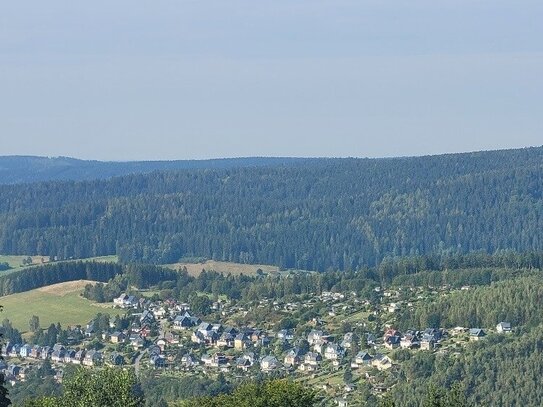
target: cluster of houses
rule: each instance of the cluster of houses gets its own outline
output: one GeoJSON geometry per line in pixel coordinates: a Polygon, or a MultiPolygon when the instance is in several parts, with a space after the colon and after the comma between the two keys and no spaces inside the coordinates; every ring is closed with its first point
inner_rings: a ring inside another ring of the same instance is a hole
{"type": "MultiPolygon", "coordinates": [[[[41,361],[48,360],[56,364],[69,364],[86,366],[90,367],[105,364],[112,366],[116,366],[125,365],[124,356],[118,352],[113,352],[105,356],[102,352],[92,349],[91,350],[66,348],[63,344],[55,344],[53,347],[24,344],[15,344],[8,342],[2,346],[1,354],[3,358],[16,358],[31,361],[41,361]]],[[[18,380],[24,380],[28,370],[32,368],[32,364],[26,364],[12,363],[8,365],[2,360],[0,363],[0,369],[8,381],[13,384],[18,380]]]]}
{"type": "MultiPolygon", "coordinates": [[[[11,358],[18,357],[25,359],[45,360],[49,360],[56,363],[68,363],[87,366],[95,366],[100,364],[104,361],[103,354],[97,350],[69,349],[61,344],[56,344],[52,347],[46,346],[42,347],[37,345],[31,345],[27,344],[21,345],[8,342],[2,346],[2,356],[11,358]]],[[[110,362],[116,365],[120,365],[124,363],[124,359],[122,355],[112,354],[110,362]]]]}

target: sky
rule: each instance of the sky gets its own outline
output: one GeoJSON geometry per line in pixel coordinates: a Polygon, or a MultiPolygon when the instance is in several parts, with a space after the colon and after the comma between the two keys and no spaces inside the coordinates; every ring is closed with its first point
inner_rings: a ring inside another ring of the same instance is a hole
{"type": "Polygon", "coordinates": [[[543,0],[515,0],[329,0],[217,1],[197,0],[95,0],[86,2],[69,0],[21,0],[0,2],[0,155],[68,156],[104,160],[177,159],[253,156],[332,156],[381,157],[418,155],[543,145],[543,0]]]}

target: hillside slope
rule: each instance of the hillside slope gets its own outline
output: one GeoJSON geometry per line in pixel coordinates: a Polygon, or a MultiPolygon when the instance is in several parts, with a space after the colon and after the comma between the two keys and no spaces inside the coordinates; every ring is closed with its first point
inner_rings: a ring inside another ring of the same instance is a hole
{"type": "Polygon", "coordinates": [[[506,249],[522,252],[543,250],[543,148],[526,149],[398,159],[319,159],[293,166],[277,166],[225,169],[188,170],[134,175],[98,181],[41,183],[32,185],[0,186],[0,254],[34,253],[62,258],[80,258],[116,254],[125,262],[175,263],[182,257],[201,256],[216,260],[271,265],[309,270],[354,269],[377,263],[387,256],[480,251],[491,253],[506,249]]]}

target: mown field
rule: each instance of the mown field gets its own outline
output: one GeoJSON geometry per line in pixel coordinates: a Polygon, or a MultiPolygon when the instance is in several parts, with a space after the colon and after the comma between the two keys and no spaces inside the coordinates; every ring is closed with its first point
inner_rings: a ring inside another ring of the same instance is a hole
{"type": "Polygon", "coordinates": [[[23,267],[23,260],[31,257],[32,261],[32,265],[36,265],[45,263],[49,261],[49,256],[44,256],[12,255],[0,255],[0,263],[8,263],[10,267],[15,268],[23,267]]]}
{"type": "Polygon", "coordinates": [[[10,320],[16,328],[24,332],[29,330],[28,322],[33,315],[37,315],[40,319],[40,326],[46,327],[53,323],[60,322],[63,327],[70,325],[85,324],[99,312],[108,313],[112,315],[121,314],[123,310],[111,308],[111,304],[100,304],[94,303],[80,296],[85,285],[93,282],[82,280],[47,286],[26,292],[0,297],[0,304],[3,308],[0,318],[10,320]]]}
{"type": "Polygon", "coordinates": [[[260,269],[266,273],[279,273],[279,267],[269,265],[247,264],[236,263],[208,260],[208,261],[197,263],[186,263],[184,262],[166,265],[166,267],[176,270],[180,270],[184,267],[186,267],[189,274],[193,276],[199,275],[203,270],[221,272],[227,274],[238,275],[242,274],[247,275],[256,275],[258,269],[260,269]]]}

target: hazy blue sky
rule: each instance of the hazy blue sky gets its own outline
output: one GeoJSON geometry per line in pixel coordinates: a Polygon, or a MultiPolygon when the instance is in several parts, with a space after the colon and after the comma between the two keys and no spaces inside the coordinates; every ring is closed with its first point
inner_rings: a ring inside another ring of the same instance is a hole
{"type": "Polygon", "coordinates": [[[171,159],[235,156],[392,156],[543,145],[543,1],[459,0],[352,1],[288,0],[259,1],[107,0],[19,0],[0,3],[0,154],[64,155],[101,159],[171,159]]]}

